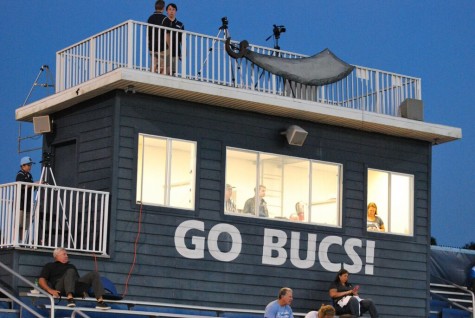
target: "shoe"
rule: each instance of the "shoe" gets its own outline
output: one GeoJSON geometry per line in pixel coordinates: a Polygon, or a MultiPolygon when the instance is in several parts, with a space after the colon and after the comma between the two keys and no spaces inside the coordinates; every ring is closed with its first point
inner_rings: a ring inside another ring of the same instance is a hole
{"type": "Polygon", "coordinates": [[[72,307],[70,308],[76,307],[76,306],[75,302],[73,298],[69,298],[68,300],[67,298],[67,307],[72,307]]]}
{"type": "Polygon", "coordinates": [[[112,308],[103,301],[99,301],[99,303],[98,301],[95,308],[98,309],[107,310],[112,308]]]}

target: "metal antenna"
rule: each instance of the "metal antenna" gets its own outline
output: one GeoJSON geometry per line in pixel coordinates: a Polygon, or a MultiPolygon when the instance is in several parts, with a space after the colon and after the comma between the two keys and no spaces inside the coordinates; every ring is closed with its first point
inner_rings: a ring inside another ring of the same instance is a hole
{"type": "MultiPolygon", "coordinates": [[[[26,105],[35,87],[39,86],[45,88],[53,88],[55,87],[52,75],[48,65],[42,65],[32,86],[22,106],[26,105]],[[45,73],[44,83],[39,83],[40,76],[44,71],[45,73]]],[[[41,149],[41,147],[24,150],[21,150],[21,141],[28,139],[32,139],[38,137],[34,135],[30,136],[22,137],[22,124],[23,123],[19,122],[18,137],[18,153],[34,151],[35,150],[41,149]]]]}

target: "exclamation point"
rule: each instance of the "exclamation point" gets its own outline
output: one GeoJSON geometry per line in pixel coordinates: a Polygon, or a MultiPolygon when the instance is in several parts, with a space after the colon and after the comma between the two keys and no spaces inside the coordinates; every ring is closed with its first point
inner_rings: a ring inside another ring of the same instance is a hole
{"type": "Polygon", "coordinates": [[[373,275],[374,271],[374,257],[375,241],[367,241],[366,244],[366,257],[365,274],[372,275],[373,275]]]}

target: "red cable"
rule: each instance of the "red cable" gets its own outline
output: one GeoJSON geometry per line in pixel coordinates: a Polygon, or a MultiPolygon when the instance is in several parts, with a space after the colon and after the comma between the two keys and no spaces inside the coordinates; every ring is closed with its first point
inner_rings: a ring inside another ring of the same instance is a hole
{"type": "Polygon", "coordinates": [[[126,280],[125,285],[124,292],[122,296],[123,299],[126,295],[128,290],[128,283],[130,278],[136,262],[137,252],[137,248],[141,230],[142,210],[143,206],[141,202],[140,206],[139,215],[138,226],[138,230],[136,238],[134,244],[134,254],[133,261],[126,280]]]}

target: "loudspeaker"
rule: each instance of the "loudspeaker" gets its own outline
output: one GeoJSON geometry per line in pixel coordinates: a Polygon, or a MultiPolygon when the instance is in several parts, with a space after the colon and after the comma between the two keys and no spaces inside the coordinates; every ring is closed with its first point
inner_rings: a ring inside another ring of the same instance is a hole
{"type": "Polygon", "coordinates": [[[282,134],[285,134],[288,142],[291,145],[302,146],[308,134],[309,133],[300,127],[295,125],[291,125],[286,131],[282,132],[282,134]]]}
{"type": "Polygon", "coordinates": [[[401,103],[400,108],[401,116],[405,118],[410,119],[421,121],[423,121],[423,104],[422,100],[412,99],[408,98],[401,103]]]}
{"type": "Polygon", "coordinates": [[[51,132],[51,124],[50,119],[48,115],[44,116],[33,117],[33,122],[34,130],[35,134],[40,134],[47,133],[51,132]]]}

